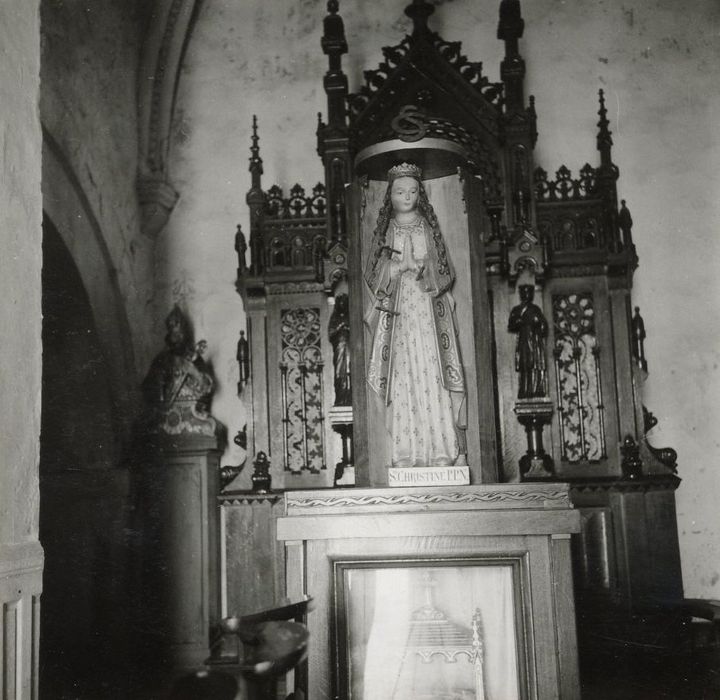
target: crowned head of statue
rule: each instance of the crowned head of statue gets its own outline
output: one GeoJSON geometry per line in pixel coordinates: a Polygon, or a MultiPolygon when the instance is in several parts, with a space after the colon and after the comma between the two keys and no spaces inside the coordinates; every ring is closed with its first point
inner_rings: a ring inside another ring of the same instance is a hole
{"type": "Polygon", "coordinates": [[[388,170],[388,179],[391,205],[396,218],[404,218],[413,217],[417,210],[420,197],[422,177],[422,170],[416,165],[404,162],[388,170]]]}

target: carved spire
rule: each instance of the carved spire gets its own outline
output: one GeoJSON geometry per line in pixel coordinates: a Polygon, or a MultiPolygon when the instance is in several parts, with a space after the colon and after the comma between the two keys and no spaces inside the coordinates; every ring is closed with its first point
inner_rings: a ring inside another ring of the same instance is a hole
{"type": "Polygon", "coordinates": [[[600,118],[598,122],[597,147],[600,154],[600,165],[597,171],[597,188],[603,201],[603,215],[605,229],[609,234],[610,247],[613,252],[619,252],[624,247],[621,238],[622,233],[619,227],[618,215],[617,181],[619,174],[618,169],[612,162],[612,147],[613,143],[605,104],[604,91],[599,89],[599,109],[598,114],[600,118]]]}
{"type": "Polygon", "coordinates": [[[257,117],[253,114],[252,128],[250,165],[249,170],[252,177],[252,189],[261,189],[261,176],[263,173],[263,162],[260,156],[259,143],[259,139],[257,127],[257,117]]]}
{"type": "Polygon", "coordinates": [[[520,0],[502,0],[499,10],[499,20],[497,32],[497,37],[505,42],[505,56],[501,64],[501,76],[505,85],[506,107],[508,113],[516,112],[524,109],[524,90],[525,64],[519,52],[519,39],[523,36],[524,28],[524,21],[521,14],[520,0]]]}
{"type": "Polygon", "coordinates": [[[607,118],[607,111],[605,105],[604,91],[600,88],[599,93],[599,99],[600,107],[598,113],[600,119],[597,125],[599,129],[597,137],[597,147],[601,157],[601,167],[608,168],[612,166],[611,150],[613,142],[609,128],[609,122],[607,118]]]}
{"type": "Polygon", "coordinates": [[[413,29],[412,36],[415,37],[427,34],[429,31],[427,24],[427,19],[434,13],[435,7],[425,0],[415,0],[405,8],[405,14],[413,20],[413,29]]]}
{"type": "Polygon", "coordinates": [[[345,99],[348,93],[348,81],[342,70],[342,57],[348,50],[342,17],[338,14],[339,8],[339,0],[328,0],[327,5],[328,13],[324,19],[323,24],[324,31],[321,43],[323,51],[328,57],[328,70],[324,79],[324,86],[328,99],[328,121],[330,126],[334,127],[345,124],[345,99]]]}
{"type": "Polygon", "coordinates": [[[262,238],[260,221],[265,204],[265,196],[261,184],[261,176],[263,172],[263,164],[259,150],[259,140],[257,128],[257,117],[253,114],[251,145],[251,153],[249,170],[251,174],[251,187],[246,196],[246,201],[250,210],[250,235],[251,269],[252,274],[258,274],[262,272],[262,238]]]}

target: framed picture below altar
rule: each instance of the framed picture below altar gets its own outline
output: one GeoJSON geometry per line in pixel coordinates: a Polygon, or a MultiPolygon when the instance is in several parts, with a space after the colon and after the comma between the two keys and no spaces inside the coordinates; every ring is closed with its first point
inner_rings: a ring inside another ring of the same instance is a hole
{"type": "Polygon", "coordinates": [[[458,559],[377,559],[334,562],[335,631],[335,696],[355,700],[517,700],[527,697],[526,614],[523,591],[522,557],[475,557],[458,559]]]}

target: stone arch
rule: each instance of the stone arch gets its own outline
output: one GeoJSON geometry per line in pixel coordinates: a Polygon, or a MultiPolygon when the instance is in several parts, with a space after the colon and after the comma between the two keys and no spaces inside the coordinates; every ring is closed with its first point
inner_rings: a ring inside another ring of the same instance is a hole
{"type": "Polygon", "coordinates": [[[118,465],[120,453],[117,412],[112,400],[106,357],[99,346],[96,324],[87,293],[74,260],[51,220],[45,215],[43,223],[43,267],[42,271],[43,357],[40,459],[41,476],[54,471],[103,468],[109,469],[118,465]]]}
{"type": "Polygon", "coordinates": [[[155,238],[164,227],[179,197],[169,177],[167,159],[170,131],[182,61],[191,33],[199,4],[198,0],[156,0],[144,41],[139,73],[138,106],[139,137],[140,147],[138,166],[137,188],[142,214],[141,229],[145,235],[155,238]]]}
{"type": "Polygon", "coordinates": [[[118,282],[116,269],[99,223],[77,176],[51,134],[43,127],[42,170],[43,212],[60,236],[75,264],[87,294],[95,323],[100,347],[107,364],[112,402],[117,410],[117,426],[123,437],[129,436],[137,391],[137,377],[131,332],[124,301],[118,282]]]}

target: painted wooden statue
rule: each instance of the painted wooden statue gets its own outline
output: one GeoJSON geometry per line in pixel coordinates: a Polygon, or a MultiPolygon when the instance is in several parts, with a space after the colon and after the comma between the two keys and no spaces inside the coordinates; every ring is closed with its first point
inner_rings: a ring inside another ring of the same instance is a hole
{"type": "Polygon", "coordinates": [[[454,303],[451,293],[455,278],[437,219],[422,182],[420,167],[404,163],[389,170],[386,194],[379,214],[364,278],[375,300],[366,317],[372,336],[367,378],[371,388],[381,398],[386,409],[386,424],[392,438],[391,460],[394,467],[466,465],[465,428],[465,381],[454,317],[454,303]]]}
{"type": "Polygon", "coordinates": [[[545,348],[545,339],[548,333],[548,324],[539,306],[534,303],[534,286],[530,284],[519,285],[519,292],[521,303],[512,308],[508,323],[508,331],[517,334],[515,357],[515,368],[519,375],[519,383],[518,398],[522,399],[543,397],[547,396],[545,348]]]}

